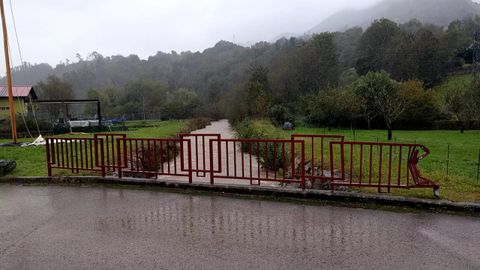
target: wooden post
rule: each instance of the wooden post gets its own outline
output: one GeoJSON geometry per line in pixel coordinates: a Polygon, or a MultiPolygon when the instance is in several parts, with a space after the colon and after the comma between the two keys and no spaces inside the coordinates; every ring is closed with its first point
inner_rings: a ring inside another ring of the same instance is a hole
{"type": "Polygon", "coordinates": [[[5,17],[4,6],[4,1],[0,0],[0,9],[2,24],[4,40],[4,48],[5,56],[6,72],[8,88],[9,108],[10,112],[11,128],[13,143],[17,143],[16,122],[14,108],[13,92],[12,85],[11,73],[10,60],[8,46],[8,42],[7,29],[5,17]]]}

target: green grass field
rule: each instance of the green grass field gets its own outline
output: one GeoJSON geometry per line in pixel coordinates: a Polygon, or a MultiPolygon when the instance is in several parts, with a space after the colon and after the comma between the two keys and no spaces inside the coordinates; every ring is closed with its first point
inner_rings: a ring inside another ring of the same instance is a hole
{"type": "MultiPolygon", "coordinates": [[[[17,161],[17,167],[12,174],[14,176],[43,176],[47,175],[45,151],[45,146],[40,146],[36,147],[0,147],[0,159],[12,159],[17,161]]],[[[186,125],[185,121],[130,121],[126,123],[129,131],[121,133],[126,133],[129,138],[162,138],[174,136],[186,125]]],[[[76,134],[74,135],[63,135],[58,137],[93,137],[93,134],[76,134]]],[[[34,139],[22,139],[21,142],[30,142],[34,139]]],[[[0,143],[10,142],[10,140],[0,139],[0,143]]]]}
{"type": "MultiPolygon", "coordinates": [[[[480,201],[480,183],[477,179],[478,162],[480,150],[480,131],[466,131],[463,135],[458,131],[394,131],[394,141],[401,143],[416,143],[425,145],[431,150],[431,154],[424,160],[419,163],[422,170],[423,175],[440,183],[442,196],[444,198],[456,201],[480,201]],[[449,171],[447,176],[447,152],[450,144],[449,171]]],[[[382,142],[386,142],[387,133],[383,130],[358,130],[354,133],[348,129],[335,129],[331,130],[320,128],[310,128],[300,127],[293,131],[284,131],[271,125],[268,121],[262,120],[257,120],[253,122],[254,128],[260,131],[270,138],[290,138],[291,134],[333,134],[344,135],[346,140],[382,142]]],[[[431,189],[421,189],[417,190],[397,190],[392,193],[397,194],[429,198],[433,198],[431,189]]]]}

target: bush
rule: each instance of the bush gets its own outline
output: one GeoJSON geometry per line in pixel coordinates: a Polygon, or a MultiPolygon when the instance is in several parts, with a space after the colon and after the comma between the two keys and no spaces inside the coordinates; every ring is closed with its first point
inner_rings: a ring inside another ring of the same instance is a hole
{"type": "MultiPolygon", "coordinates": [[[[36,134],[38,133],[37,128],[37,124],[38,122],[38,128],[42,131],[50,131],[53,129],[53,125],[50,123],[46,121],[41,120],[37,120],[36,124],[34,117],[33,119],[33,116],[25,116],[24,119],[21,115],[17,114],[16,119],[17,132],[20,133],[27,132],[27,126],[28,128],[32,134],[36,134]]],[[[9,133],[11,132],[10,127],[10,120],[8,119],[0,119],[0,133],[9,133]]]]}
{"type": "Polygon", "coordinates": [[[269,118],[273,125],[277,126],[281,126],[286,122],[292,122],[293,124],[293,117],[290,112],[288,108],[282,105],[274,105],[269,111],[269,118]]]}
{"type": "Polygon", "coordinates": [[[193,131],[204,128],[211,123],[211,120],[208,118],[203,117],[199,117],[194,119],[188,120],[188,121],[185,127],[181,129],[179,133],[186,134],[188,134],[193,131]]]}
{"type": "MultiPolygon", "coordinates": [[[[277,171],[283,168],[284,164],[284,159],[282,156],[282,148],[281,144],[276,144],[271,143],[267,144],[267,151],[266,160],[265,157],[265,145],[264,143],[261,147],[260,155],[259,159],[262,166],[270,169],[271,171],[275,167],[277,171]],[[263,154],[262,152],[263,149],[263,154]]],[[[286,146],[285,153],[285,159],[288,159],[289,155],[289,151],[286,146]]]]}

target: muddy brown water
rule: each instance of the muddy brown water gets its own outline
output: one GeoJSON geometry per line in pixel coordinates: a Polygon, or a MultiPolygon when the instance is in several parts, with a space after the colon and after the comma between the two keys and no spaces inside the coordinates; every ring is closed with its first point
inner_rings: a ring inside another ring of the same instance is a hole
{"type": "Polygon", "coordinates": [[[330,206],[309,206],[268,201],[253,201],[233,198],[165,193],[157,191],[127,190],[96,187],[44,187],[0,185],[0,269],[480,269],[480,219],[476,218],[422,213],[397,213],[372,210],[342,208],[330,206]]]}
{"type": "MultiPolygon", "coordinates": [[[[266,171],[262,168],[255,155],[250,155],[242,152],[238,143],[233,149],[233,144],[229,144],[228,151],[223,143],[219,150],[216,143],[213,144],[214,166],[215,170],[219,169],[219,163],[222,168],[221,172],[215,174],[219,176],[214,183],[229,184],[250,185],[250,179],[229,179],[221,178],[221,176],[243,176],[247,178],[251,176],[265,179],[266,171]],[[217,152],[220,152],[220,160],[217,159],[217,152]],[[242,167],[242,158],[243,162],[244,167],[242,167]]],[[[204,138],[204,142],[201,138],[196,139],[191,137],[191,144],[192,166],[196,169],[210,169],[210,160],[209,141],[211,137],[204,138]]],[[[193,131],[192,134],[219,134],[222,139],[231,139],[235,138],[235,133],[227,120],[214,121],[203,129],[193,131]]],[[[210,178],[209,173],[194,173],[193,178],[193,182],[210,182],[210,178]]],[[[263,181],[253,180],[251,184],[266,186],[270,186],[279,187],[280,183],[272,181],[263,181]]],[[[160,176],[161,179],[176,181],[188,181],[184,178],[173,176],[160,176]]],[[[182,162],[179,156],[175,162],[170,162],[170,171],[174,171],[174,167],[179,167],[182,162]]],[[[270,178],[273,178],[273,172],[270,172],[270,178]]],[[[186,149],[183,156],[187,156],[186,149]]]]}

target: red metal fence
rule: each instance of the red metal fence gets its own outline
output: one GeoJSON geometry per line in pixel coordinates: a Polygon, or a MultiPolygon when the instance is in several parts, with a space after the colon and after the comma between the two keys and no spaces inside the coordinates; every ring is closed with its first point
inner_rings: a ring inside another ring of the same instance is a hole
{"type": "Polygon", "coordinates": [[[161,176],[169,176],[188,177],[189,182],[192,182],[192,172],[194,171],[192,166],[191,145],[190,140],[182,139],[141,139],[117,138],[117,165],[118,175],[120,178],[124,176],[151,178],[161,176]],[[125,149],[122,151],[122,145],[125,149]]]}
{"type": "MultiPolygon", "coordinates": [[[[344,143],[344,136],[340,135],[313,135],[299,134],[295,134],[290,136],[292,140],[303,140],[308,147],[306,150],[310,152],[305,154],[305,159],[307,164],[306,171],[306,176],[307,180],[315,181],[316,180],[326,181],[331,179],[329,162],[330,164],[330,142],[337,142],[344,143]]],[[[343,153],[340,153],[340,156],[343,160],[343,153]]]]}
{"type": "MultiPolygon", "coordinates": [[[[116,152],[117,150],[117,145],[118,141],[115,139],[120,138],[126,138],[126,134],[103,133],[98,133],[94,134],[94,139],[97,139],[102,138],[104,143],[103,142],[103,146],[105,157],[104,164],[106,168],[107,171],[112,172],[116,170],[117,166],[116,162],[117,156],[116,152]]],[[[126,151],[125,148],[125,144],[124,144],[120,147],[121,151],[126,151]]]]}
{"type": "Polygon", "coordinates": [[[214,139],[210,141],[210,152],[213,153],[210,163],[210,169],[215,167],[214,160],[220,160],[217,171],[213,170],[210,173],[210,183],[213,184],[215,179],[226,179],[249,180],[251,185],[260,185],[261,181],[270,182],[278,182],[282,184],[293,183],[299,183],[303,190],[305,187],[305,152],[304,141],[292,140],[270,140],[248,139],[214,139]],[[224,155],[224,157],[215,157],[215,155],[224,155]],[[215,147],[220,151],[215,151],[215,147]]]}
{"type": "Polygon", "coordinates": [[[88,171],[100,172],[102,176],[105,176],[106,167],[104,163],[104,157],[103,139],[99,138],[46,138],[46,154],[48,174],[50,177],[52,174],[52,169],[62,169],[71,170],[72,173],[77,173],[88,171]]]}
{"type": "Polygon", "coordinates": [[[385,190],[389,192],[393,188],[432,188],[435,192],[439,188],[438,184],[422,176],[417,163],[430,153],[424,145],[414,144],[360,142],[346,142],[343,136],[331,135],[292,135],[290,140],[232,139],[222,139],[219,134],[180,134],[179,138],[165,139],[132,139],[123,134],[95,134],[93,138],[46,138],[46,151],[48,174],[52,176],[52,169],[61,169],[68,170],[72,173],[89,172],[98,172],[104,177],[107,173],[121,177],[157,178],[161,176],[185,177],[191,183],[195,174],[195,180],[209,181],[214,185],[215,179],[246,180],[252,185],[259,185],[263,182],[276,182],[282,185],[290,183],[306,189],[306,181],[326,183],[332,189],[336,186],[367,187],[377,188],[379,192],[385,190]]]}
{"type": "MultiPolygon", "coordinates": [[[[197,177],[205,177],[206,173],[217,172],[221,171],[220,163],[221,159],[220,148],[209,148],[210,141],[214,139],[220,139],[222,135],[218,134],[179,134],[180,139],[186,139],[190,140],[191,144],[192,158],[192,171],[195,172],[197,177]],[[213,151],[216,151],[216,156],[217,158],[212,165],[210,161],[213,151]],[[218,165],[215,167],[213,166],[218,165]]],[[[182,163],[182,171],[186,170],[184,167],[184,163],[182,163]]]]}
{"type": "Polygon", "coordinates": [[[373,187],[378,189],[380,193],[384,187],[389,193],[392,188],[401,188],[405,189],[423,187],[428,187],[438,191],[438,184],[421,176],[417,164],[419,160],[427,156],[430,152],[424,145],[415,144],[381,143],[367,142],[330,142],[330,161],[331,183],[336,186],[373,187]],[[421,157],[419,154],[421,149],[424,153],[421,157]],[[343,155],[343,158],[338,158],[338,154],[343,155]]]}

